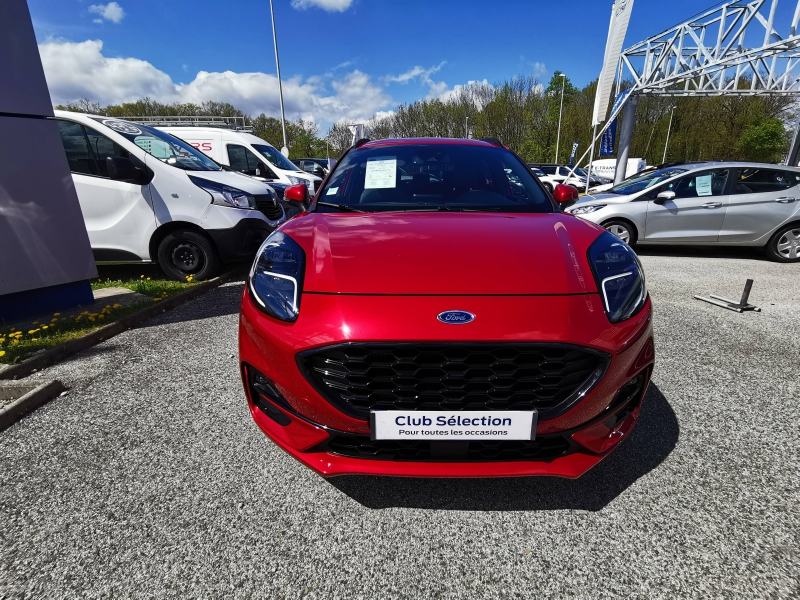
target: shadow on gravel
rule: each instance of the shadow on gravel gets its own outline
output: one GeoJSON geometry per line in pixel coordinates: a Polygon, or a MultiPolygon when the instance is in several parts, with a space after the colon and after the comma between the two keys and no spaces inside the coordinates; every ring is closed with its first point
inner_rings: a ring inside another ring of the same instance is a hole
{"type": "Polygon", "coordinates": [[[758,260],[770,262],[761,248],[753,247],[698,246],[652,245],[644,245],[640,244],[635,247],[636,254],[643,256],[693,257],[704,258],[722,258],[746,260],[758,260]]]}
{"type": "Polygon", "coordinates": [[[679,434],[678,421],[669,403],[657,387],[651,382],[646,395],[638,423],[630,437],[597,466],[577,480],[549,477],[466,479],[439,479],[351,476],[332,478],[328,480],[331,485],[366,507],[376,509],[396,507],[447,510],[522,511],[570,509],[599,511],[638,479],[658,466],[675,447],[679,434]]]}
{"type": "Polygon", "coordinates": [[[214,289],[188,302],[144,322],[140,327],[144,328],[166,324],[200,320],[217,317],[238,314],[240,309],[244,281],[233,281],[229,283],[214,289]]]}

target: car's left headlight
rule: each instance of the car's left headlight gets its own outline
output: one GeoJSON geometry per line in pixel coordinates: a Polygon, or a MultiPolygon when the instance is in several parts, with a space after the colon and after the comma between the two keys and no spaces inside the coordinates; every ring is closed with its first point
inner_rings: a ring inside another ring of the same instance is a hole
{"type": "Polygon", "coordinates": [[[210,194],[212,198],[212,204],[237,208],[254,209],[256,205],[254,196],[242,190],[198,177],[190,176],[188,177],[194,184],[210,194]]]}
{"type": "Polygon", "coordinates": [[[611,233],[605,231],[593,242],[588,251],[587,256],[594,275],[598,289],[603,299],[605,311],[610,322],[615,323],[628,319],[641,310],[645,304],[647,297],[647,292],[644,271],[638,258],[631,248],[611,233]]]}
{"type": "Polygon", "coordinates": [[[279,231],[275,231],[264,241],[257,254],[249,276],[249,284],[252,295],[260,309],[274,318],[291,322],[297,319],[304,275],[305,255],[301,247],[288,236],[279,231]]]}
{"type": "Polygon", "coordinates": [[[579,215],[591,213],[608,206],[604,204],[597,204],[599,205],[578,206],[574,206],[570,208],[565,212],[575,215],[579,215]]]}

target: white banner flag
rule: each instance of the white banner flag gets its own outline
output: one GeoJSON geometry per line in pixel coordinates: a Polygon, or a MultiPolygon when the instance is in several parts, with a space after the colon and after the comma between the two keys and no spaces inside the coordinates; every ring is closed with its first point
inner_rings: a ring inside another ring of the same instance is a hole
{"type": "Polygon", "coordinates": [[[608,105],[616,73],[619,58],[633,7],[634,0],[617,0],[612,7],[612,12],[602,68],[598,82],[592,120],[592,126],[598,125],[606,120],[608,105]]]}

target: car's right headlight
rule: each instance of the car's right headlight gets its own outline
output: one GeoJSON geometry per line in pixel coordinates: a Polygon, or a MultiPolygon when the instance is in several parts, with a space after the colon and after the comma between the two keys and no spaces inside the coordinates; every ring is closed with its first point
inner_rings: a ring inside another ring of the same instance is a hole
{"type": "Polygon", "coordinates": [[[608,206],[604,204],[596,204],[598,205],[578,206],[574,206],[570,208],[565,212],[575,215],[579,215],[591,213],[608,206]]]}
{"type": "Polygon", "coordinates": [[[647,299],[647,292],[644,271],[638,258],[632,249],[618,238],[609,232],[604,232],[593,242],[588,251],[587,258],[594,274],[597,287],[603,299],[605,311],[610,322],[616,323],[630,318],[642,309],[647,299]]]}
{"type": "Polygon", "coordinates": [[[291,322],[297,319],[304,275],[305,255],[301,247],[290,237],[279,231],[275,231],[267,238],[259,249],[249,275],[250,290],[259,308],[268,315],[281,320],[291,322]]]}

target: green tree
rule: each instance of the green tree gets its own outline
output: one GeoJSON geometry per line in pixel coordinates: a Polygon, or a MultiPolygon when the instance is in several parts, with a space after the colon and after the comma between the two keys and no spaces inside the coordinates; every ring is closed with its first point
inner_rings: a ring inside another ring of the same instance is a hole
{"type": "Polygon", "coordinates": [[[783,124],[779,119],[769,118],[756,125],[748,126],[739,138],[735,148],[736,153],[744,160],[760,162],[779,162],[787,151],[789,136],[783,124]]]}

